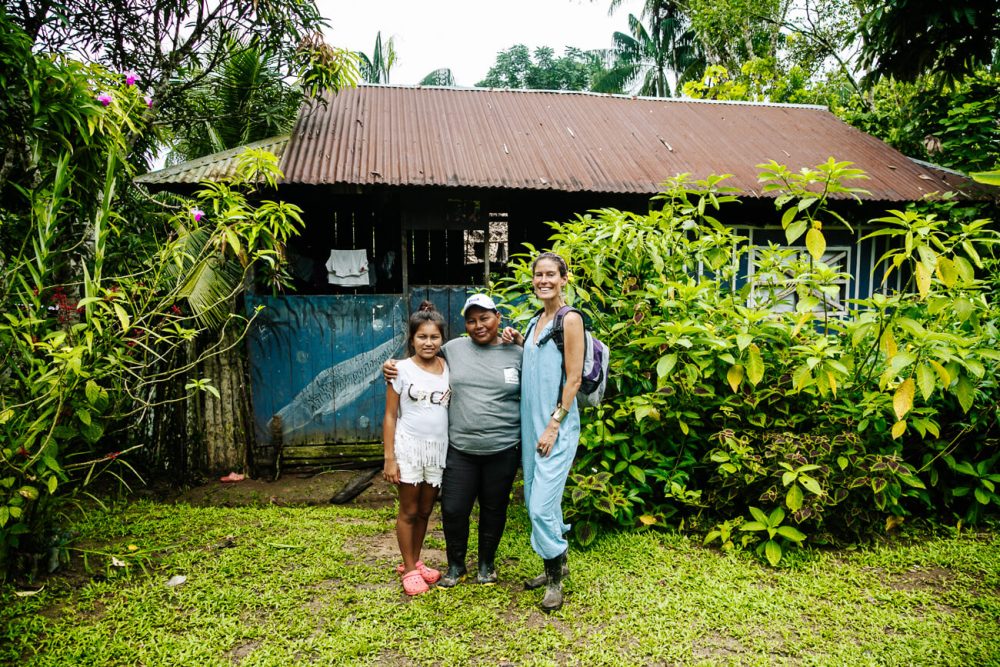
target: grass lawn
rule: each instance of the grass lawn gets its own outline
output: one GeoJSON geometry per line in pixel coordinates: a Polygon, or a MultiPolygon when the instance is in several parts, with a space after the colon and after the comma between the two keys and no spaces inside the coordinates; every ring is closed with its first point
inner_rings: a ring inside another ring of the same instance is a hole
{"type": "MultiPolygon", "coordinates": [[[[524,591],[518,582],[541,569],[529,546],[524,509],[515,507],[499,556],[501,584],[489,587],[464,584],[407,600],[392,569],[398,561],[393,533],[393,506],[204,507],[144,501],[91,513],[74,527],[87,554],[87,568],[79,551],[68,570],[22,589],[45,588],[35,596],[18,597],[9,583],[0,589],[0,664],[7,665],[469,665],[685,665],[689,664],[922,665],[1000,665],[1000,536],[996,532],[920,538],[850,551],[805,551],[784,568],[770,569],[747,554],[723,554],[677,534],[640,533],[603,536],[588,551],[571,550],[566,607],[549,617],[536,610],[542,591],[524,591]],[[176,574],[187,578],[181,586],[166,585],[176,574]],[[126,566],[111,566],[112,556],[126,566]]],[[[432,566],[444,561],[439,516],[425,552],[432,566]]]]}

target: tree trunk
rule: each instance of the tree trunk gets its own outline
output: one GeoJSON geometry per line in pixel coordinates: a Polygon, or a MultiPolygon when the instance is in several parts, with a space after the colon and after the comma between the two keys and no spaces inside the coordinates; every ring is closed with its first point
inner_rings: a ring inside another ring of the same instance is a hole
{"type": "Polygon", "coordinates": [[[195,426],[201,437],[190,444],[194,447],[200,445],[200,454],[196,459],[200,464],[201,471],[210,475],[232,471],[245,473],[249,472],[252,462],[250,454],[253,441],[252,408],[248,389],[249,385],[244,344],[238,340],[238,333],[227,327],[222,335],[221,348],[232,348],[211,357],[199,366],[198,373],[200,378],[210,378],[213,386],[219,390],[219,398],[208,392],[200,392],[195,398],[197,405],[195,414],[199,417],[195,426]]]}

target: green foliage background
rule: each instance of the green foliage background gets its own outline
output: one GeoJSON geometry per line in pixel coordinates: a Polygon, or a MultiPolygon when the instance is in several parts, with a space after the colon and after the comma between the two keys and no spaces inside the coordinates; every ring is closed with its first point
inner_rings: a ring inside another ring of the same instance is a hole
{"type": "MultiPolygon", "coordinates": [[[[683,524],[703,527],[726,548],[754,546],[774,564],[791,544],[861,538],[885,530],[914,513],[974,522],[1000,509],[997,405],[1000,398],[1000,315],[995,300],[997,234],[986,219],[954,224],[919,210],[892,211],[875,222],[870,236],[890,236],[892,249],[878,260],[888,272],[901,271],[904,288],[854,302],[847,318],[833,317],[827,295],[837,294],[840,274],[821,261],[826,244],[823,231],[845,225],[843,206],[832,208],[830,195],[857,195],[860,191],[847,183],[864,175],[835,161],[796,173],[774,163],[760,165],[765,190],[774,193],[789,244],[804,237],[804,249],[763,248],[750,281],[736,282],[736,267],[749,250],[744,238],[715,219],[719,210],[737,204],[720,176],[697,182],[683,176],[672,180],[656,208],[646,215],[606,209],[553,225],[552,249],[568,258],[572,279],[567,298],[590,316],[594,331],[612,347],[609,399],[586,415],[577,463],[569,480],[567,513],[580,543],[588,543],[602,526],[641,528],[683,524]],[[794,312],[778,312],[790,272],[797,297],[794,312]]],[[[529,282],[529,257],[523,257],[500,291],[509,303],[529,282]]],[[[514,315],[519,319],[532,308],[526,303],[514,315]]]]}

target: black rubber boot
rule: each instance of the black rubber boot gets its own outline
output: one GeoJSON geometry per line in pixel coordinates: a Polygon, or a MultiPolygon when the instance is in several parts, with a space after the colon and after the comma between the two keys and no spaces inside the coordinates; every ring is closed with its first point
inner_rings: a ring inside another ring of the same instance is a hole
{"type": "Polygon", "coordinates": [[[493,562],[484,562],[480,561],[478,565],[477,579],[477,583],[487,585],[496,584],[498,580],[496,569],[493,562]]]}
{"type": "Polygon", "coordinates": [[[562,578],[563,556],[558,556],[544,561],[544,566],[546,577],[546,583],[545,592],[541,604],[541,608],[543,612],[548,613],[558,610],[563,606],[562,578]]]}
{"type": "MultiPolygon", "coordinates": [[[[524,588],[527,590],[531,590],[539,588],[545,585],[547,580],[545,572],[543,572],[538,575],[524,582],[524,588]]],[[[565,551],[560,557],[562,565],[561,568],[562,577],[565,577],[569,575],[569,570],[567,562],[567,551],[565,551]]]]}
{"type": "Polygon", "coordinates": [[[446,571],[438,582],[436,586],[447,588],[453,587],[465,579],[467,572],[465,563],[466,557],[465,550],[451,549],[447,549],[448,567],[446,571]]]}

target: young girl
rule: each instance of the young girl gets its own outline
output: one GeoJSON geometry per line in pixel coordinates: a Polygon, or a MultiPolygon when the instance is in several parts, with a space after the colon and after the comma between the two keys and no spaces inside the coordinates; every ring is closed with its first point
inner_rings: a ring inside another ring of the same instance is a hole
{"type": "Polygon", "coordinates": [[[424,565],[420,558],[429,518],[440,487],[445,463],[448,439],[449,374],[447,364],[438,354],[444,340],[444,319],[430,302],[424,301],[419,309],[409,317],[408,340],[412,356],[398,363],[398,375],[387,388],[383,433],[385,462],[384,479],[399,486],[399,511],[396,524],[397,538],[403,562],[396,570],[402,575],[403,588],[407,595],[417,595],[428,591],[428,585],[440,580],[440,572],[424,565]]]}

